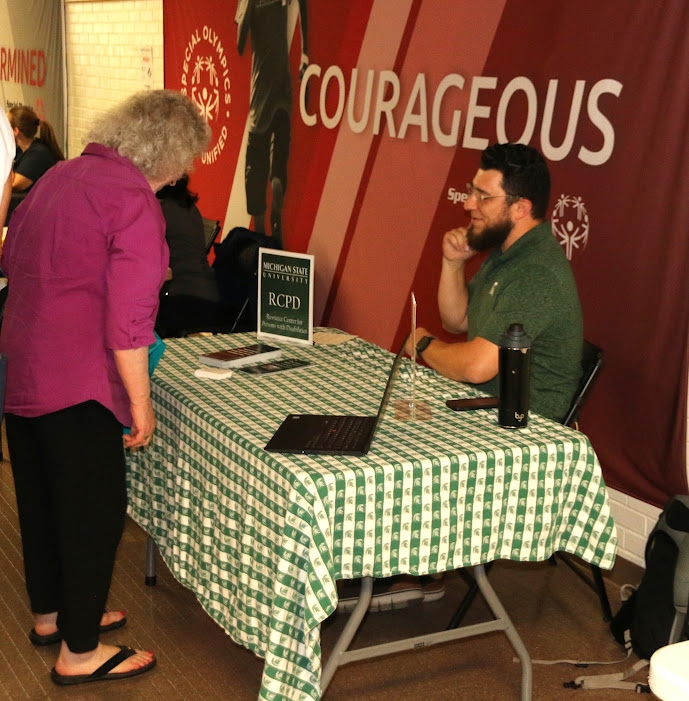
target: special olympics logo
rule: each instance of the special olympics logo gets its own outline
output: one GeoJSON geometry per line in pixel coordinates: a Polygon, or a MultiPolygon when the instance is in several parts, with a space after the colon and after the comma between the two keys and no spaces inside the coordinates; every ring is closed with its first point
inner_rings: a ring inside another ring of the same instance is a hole
{"type": "Polygon", "coordinates": [[[571,260],[575,249],[583,250],[587,244],[589,233],[589,217],[582,198],[565,195],[561,195],[554,208],[551,220],[553,232],[559,239],[561,244],[565,249],[567,258],[571,260]]]}
{"type": "Polygon", "coordinates": [[[212,56],[196,56],[192,73],[191,88],[191,97],[198,106],[201,113],[208,122],[218,118],[219,106],[220,92],[218,88],[218,75],[212,56]]]}
{"type": "Polygon", "coordinates": [[[181,84],[181,92],[189,97],[198,107],[201,114],[212,128],[214,138],[209,149],[202,156],[202,162],[206,164],[213,163],[221,154],[227,139],[227,121],[230,116],[230,107],[231,100],[228,62],[224,47],[217,33],[207,25],[200,31],[194,30],[185,48],[181,84]]]}

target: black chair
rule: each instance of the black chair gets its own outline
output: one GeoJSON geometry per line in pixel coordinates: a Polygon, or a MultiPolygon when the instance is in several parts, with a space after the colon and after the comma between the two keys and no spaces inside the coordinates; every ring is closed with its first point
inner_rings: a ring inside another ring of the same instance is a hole
{"type": "Polygon", "coordinates": [[[221,229],[220,221],[208,219],[202,216],[204,235],[205,251],[208,256],[221,229]]]}
{"type": "MultiPolygon", "coordinates": [[[[583,375],[578,389],[570,408],[562,422],[565,426],[575,426],[578,422],[582,408],[595,379],[603,366],[604,356],[603,350],[588,341],[584,341],[582,356],[583,375]]],[[[597,593],[605,621],[610,621],[612,617],[611,610],[601,570],[597,565],[591,565],[592,579],[587,576],[578,565],[574,563],[569,555],[556,551],[549,560],[553,566],[559,560],[563,562],[589,586],[597,593]]]]}
{"type": "MultiPolygon", "coordinates": [[[[563,425],[572,426],[578,422],[583,406],[595,379],[603,366],[604,354],[600,348],[585,340],[582,351],[582,365],[583,373],[579,386],[568,411],[562,421],[563,425]]],[[[591,565],[592,578],[588,577],[577,564],[573,562],[566,553],[556,552],[549,559],[550,564],[556,565],[558,560],[563,562],[589,586],[597,593],[605,622],[612,620],[612,614],[601,570],[597,565],[591,565]]],[[[449,629],[457,628],[461,623],[479,591],[478,585],[470,574],[464,568],[458,571],[469,586],[469,590],[460,603],[447,627],[449,629]]],[[[493,563],[486,563],[485,570],[487,575],[493,563]]]]}
{"type": "Polygon", "coordinates": [[[259,248],[281,249],[280,245],[274,237],[242,227],[233,227],[223,241],[214,245],[215,259],[213,266],[216,272],[224,318],[230,326],[230,332],[240,332],[255,331],[257,327],[258,289],[258,266],[259,248]]]}
{"type": "Polygon", "coordinates": [[[571,426],[578,421],[586,398],[594,381],[603,365],[604,355],[602,349],[585,340],[583,345],[582,358],[582,363],[583,375],[579,387],[570,407],[562,423],[567,426],[571,426]]]}
{"type": "MultiPolygon", "coordinates": [[[[212,266],[216,274],[220,296],[216,324],[199,327],[180,329],[174,334],[179,337],[202,332],[217,334],[257,331],[258,291],[258,266],[259,248],[281,249],[279,243],[271,236],[242,227],[235,227],[230,230],[224,240],[216,243],[214,240],[220,228],[219,222],[204,221],[204,227],[207,222],[217,226],[214,235],[207,233],[215,254],[215,259],[212,266]]],[[[164,337],[163,329],[158,329],[159,336],[164,337]]]]}

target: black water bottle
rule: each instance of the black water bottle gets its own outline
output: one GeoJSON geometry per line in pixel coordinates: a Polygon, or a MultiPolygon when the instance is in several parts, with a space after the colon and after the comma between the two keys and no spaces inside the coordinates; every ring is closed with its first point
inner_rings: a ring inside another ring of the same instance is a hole
{"type": "Polygon", "coordinates": [[[500,426],[508,428],[521,428],[527,426],[529,402],[530,368],[530,356],[531,340],[520,323],[512,323],[506,330],[499,340],[499,388],[498,421],[500,426]]]}

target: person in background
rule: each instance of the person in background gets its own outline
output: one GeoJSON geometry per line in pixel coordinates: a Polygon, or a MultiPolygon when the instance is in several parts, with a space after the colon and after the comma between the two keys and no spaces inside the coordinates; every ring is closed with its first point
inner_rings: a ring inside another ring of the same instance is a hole
{"type": "MultiPolygon", "coordinates": [[[[443,237],[441,275],[438,290],[438,302],[443,329],[454,334],[467,333],[467,340],[448,342],[438,339],[423,327],[416,329],[416,356],[444,376],[473,385],[490,395],[498,395],[499,338],[511,323],[522,323],[531,340],[530,410],[559,422],[564,418],[576,391],[582,374],[583,320],[575,279],[565,254],[546,219],[551,183],[547,162],[537,150],[526,145],[508,143],[492,145],[483,152],[478,171],[467,188],[464,206],[470,217],[469,226],[450,230],[443,237]],[[491,252],[469,282],[465,274],[465,263],[479,251],[491,252]]],[[[415,600],[431,601],[442,597],[444,588],[441,578],[423,579],[406,576],[389,578],[373,590],[379,608],[400,608],[415,600]]],[[[352,584],[347,584],[340,597],[342,607],[350,607],[352,584]]],[[[409,339],[405,350],[410,356],[414,350],[409,339]]]]}
{"type": "Polygon", "coordinates": [[[202,216],[196,204],[198,197],[188,189],[189,178],[186,174],[172,184],[166,185],[157,194],[166,223],[166,238],[170,253],[171,277],[163,287],[156,327],[161,337],[176,336],[184,330],[210,328],[217,323],[219,292],[215,272],[209,265],[207,257],[202,216]]]}
{"type": "Polygon", "coordinates": [[[40,120],[32,108],[18,104],[6,112],[13,131],[16,150],[13,166],[11,189],[12,191],[8,209],[2,220],[7,227],[14,211],[23,200],[37,180],[50,168],[60,161],[64,160],[64,156],[57,142],[54,131],[48,122],[40,120]],[[40,129],[40,139],[36,136],[40,129]]]}
{"type": "Polygon", "coordinates": [[[46,120],[41,120],[32,108],[24,105],[18,105],[13,107],[8,111],[7,115],[13,130],[17,149],[13,167],[13,175],[12,188],[13,192],[28,192],[38,179],[50,168],[65,158],[58,143],[52,126],[46,120]]]}
{"type": "Polygon", "coordinates": [[[210,130],[193,103],[177,91],[153,90],[135,94],[96,120],[81,156],[57,164],[41,177],[11,220],[2,256],[2,266],[11,282],[0,339],[0,350],[7,358],[5,409],[7,436],[18,507],[26,583],[35,625],[28,636],[35,645],[61,645],[51,676],[55,684],[68,685],[135,676],[151,669],[156,663],[154,653],[101,643],[100,634],[125,624],[124,611],[105,611],[117,547],[123,531],[126,511],[125,449],[148,447],[156,425],[150,394],[148,359],[160,291],[169,263],[163,214],[154,193],[168,183],[181,177],[208,145],[210,130]],[[123,436],[123,426],[131,426],[130,434],[123,436]]]}

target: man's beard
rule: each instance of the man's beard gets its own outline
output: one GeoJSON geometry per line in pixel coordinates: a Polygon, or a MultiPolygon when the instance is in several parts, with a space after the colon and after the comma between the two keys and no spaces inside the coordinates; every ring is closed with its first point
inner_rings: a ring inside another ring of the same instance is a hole
{"type": "Polygon", "coordinates": [[[492,225],[486,226],[480,234],[475,231],[473,223],[468,227],[466,236],[467,242],[473,250],[479,252],[493,249],[503,245],[515,225],[507,218],[501,222],[492,225]]]}

